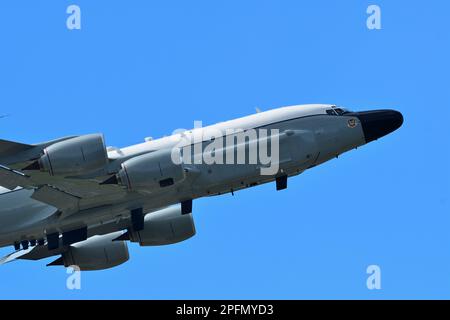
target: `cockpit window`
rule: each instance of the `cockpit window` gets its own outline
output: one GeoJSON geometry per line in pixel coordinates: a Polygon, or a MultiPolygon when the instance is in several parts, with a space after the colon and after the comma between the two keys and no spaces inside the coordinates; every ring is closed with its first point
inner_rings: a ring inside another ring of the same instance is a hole
{"type": "Polygon", "coordinates": [[[326,113],[330,115],[343,115],[347,113],[349,113],[349,111],[343,108],[335,107],[337,106],[332,106],[332,109],[330,109],[326,110],[326,113]]]}

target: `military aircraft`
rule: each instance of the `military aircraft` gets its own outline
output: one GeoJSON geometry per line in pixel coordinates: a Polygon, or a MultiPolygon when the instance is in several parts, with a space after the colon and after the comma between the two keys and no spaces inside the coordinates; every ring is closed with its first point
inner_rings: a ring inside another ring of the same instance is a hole
{"type": "Polygon", "coordinates": [[[171,244],[186,240],[196,234],[192,213],[193,200],[201,197],[225,194],[265,183],[275,182],[276,190],[285,190],[289,178],[351,150],[391,133],[403,125],[403,116],[399,111],[383,110],[355,112],[333,105],[314,104],[284,107],[254,114],[241,118],[209,126],[180,131],[159,139],[148,139],[143,143],[123,148],[106,147],[103,134],[71,136],[36,144],[29,144],[0,140],[0,247],[14,245],[14,251],[0,260],[0,265],[17,259],[32,260],[58,256],[50,265],[76,266],[81,270],[102,270],[122,264],[129,259],[127,241],[136,242],[143,246],[154,246],[171,244]]]}

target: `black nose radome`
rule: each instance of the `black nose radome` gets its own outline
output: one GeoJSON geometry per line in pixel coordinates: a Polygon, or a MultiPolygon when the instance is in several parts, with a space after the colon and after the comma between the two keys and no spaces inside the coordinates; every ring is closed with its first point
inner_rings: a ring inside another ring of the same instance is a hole
{"type": "Polygon", "coordinates": [[[359,112],[354,115],[361,121],[366,143],[368,143],[386,135],[400,128],[403,123],[403,117],[401,113],[397,111],[393,110],[376,110],[372,111],[359,112]]]}

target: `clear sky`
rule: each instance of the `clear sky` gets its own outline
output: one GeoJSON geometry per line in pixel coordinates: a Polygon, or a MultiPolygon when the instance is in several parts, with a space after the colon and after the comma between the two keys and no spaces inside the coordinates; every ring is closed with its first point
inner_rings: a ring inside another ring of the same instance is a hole
{"type": "MultiPolygon", "coordinates": [[[[4,139],[33,143],[73,134],[104,132],[108,145],[120,147],[142,142],[146,136],[159,137],[169,134],[176,128],[192,128],[194,119],[210,124],[254,113],[255,107],[265,110],[286,105],[313,103],[334,103],[357,111],[395,107],[404,114],[405,122],[400,131],[291,179],[288,190],[276,193],[273,183],[229,195],[195,201],[193,210],[198,234],[187,242],[165,247],[142,247],[130,245],[130,261],[114,269],[82,274],[82,290],[67,290],[65,268],[44,267],[51,259],[35,262],[16,262],[0,267],[0,298],[150,298],[288,298],[450,298],[449,123],[450,28],[448,22],[450,4],[447,0],[413,1],[340,1],[336,0],[248,1],[42,1],[6,0],[0,2],[0,114],[10,115],[0,120],[0,136],[4,139]],[[381,7],[381,31],[366,28],[367,8],[372,3],[381,7]],[[68,30],[66,9],[71,3],[81,7],[81,30],[68,30]],[[368,290],[366,269],[370,264],[381,267],[381,290],[368,290]]],[[[13,248],[2,248],[0,253],[5,256],[13,248]]]]}

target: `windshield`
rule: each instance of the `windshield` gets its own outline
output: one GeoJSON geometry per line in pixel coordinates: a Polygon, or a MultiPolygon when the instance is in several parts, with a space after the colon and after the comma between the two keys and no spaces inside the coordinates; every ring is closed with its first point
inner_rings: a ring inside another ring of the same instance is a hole
{"type": "Polygon", "coordinates": [[[350,111],[344,108],[339,107],[335,106],[332,106],[332,109],[327,109],[326,112],[327,114],[332,115],[339,115],[337,116],[343,115],[350,112],[350,111]]]}

